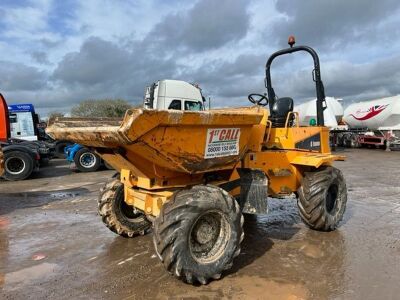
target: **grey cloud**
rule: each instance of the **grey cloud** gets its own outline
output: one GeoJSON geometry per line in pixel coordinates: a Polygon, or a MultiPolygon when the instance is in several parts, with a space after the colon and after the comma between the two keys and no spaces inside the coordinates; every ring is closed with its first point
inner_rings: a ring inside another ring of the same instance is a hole
{"type": "Polygon", "coordinates": [[[187,69],[180,75],[185,80],[198,82],[203,89],[206,95],[211,96],[213,105],[219,107],[225,106],[248,105],[247,95],[251,93],[260,93],[264,92],[264,67],[266,59],[265,55],[255,55],[247,54],[245,55],[239,55],[233,62],[227,62],[223,60],[213,60],[205,62],[198,69],[187,69]]]}
{"type": "Polygon", "coordinates": [[[0,86],[3,91],[13,91],[18,90],[27,91],[35,91],[45,87],[46,83],[47,75],[43,72],[33,67],[25,65],[20,63],[16,63],[7,61],[0,61],[0,86]]]}
{"type": "Polygon", "coordinates": [[[50,49],[55,47],[59,45],[61,45],[59,44],[63,42],[61,41],[53,41],[47,38],[43,38],[38,41],[43,45],[41,46],[43,46],[50,49]]]}
{"type": "Polygon", "coordinates": [[[31,53],[31,57],[37,62],[41,64],[45,64],[46,65],[50,63],[48,59],[47,53],[43,51],[35,51],[31,53]]]}
{"type": "Polygon", "coordinates": [[[184,47],[194,51],[202,52],[206,50],[219,48],[227,43],[239,40],[245,36],[249,28],[249,21],[250,17],[247,11],[249,1],[243,0],[234,0],[236,1],[224,0],[217,1],[211,0],[203,0],[196,3],[192,9],[186,13],[174,14],[169,15],[154,28],[147,38],[149,40],[157,40],[164,47],[168,46],[175,48],[184,47]]]}
{"type": "MultiPolygon", "coordinates": [[[[356,64],[349,62],[332,62],[322,65],[321,75],[324,82],[326,95],[329,96],[342,97],[347,102],[363,100],[373,97],[381,97],[398,94],[400,93],[400,87],[398,83],[400,82],[400,56],[396,56],[365,64],[356,64]]],[[[310,70],[303,70],[297,72],[292,76],[288,78],[279,75],[277,79],[276,91],[279,96],[292,96],[301,101],[307,98],[315,97],[315,87],[311,77],[310,70]]]]}
{"type": "Polygon", "coordinates": [[[172,77],[176,74],[177,66],[176,61],[153,55],[139,44],[129,50],[111,42],[103,40],[99,38],[90,38],[83,43],[80,51],[67,54],[58,65],[53,74],[52,78],[62,85],[81,96],[74,101],[83,100],[84,94],[91,98],[108,97],[122,97],[130,100],[139,101],[143,96],[144,87],[150,83],[158,79],[168,77],[172,77]]]}
{"type": "Polygon", "coordinates": [[[400,27],[400,20],[395,16],[399,11],[399,2],[396,0],[384,0],[380,1],[370,0],[338,0],[332,1],[310,0],[301,1],[279,0],[276,4],[277,10],[285,15],[287,19],[283,18],[274,25],[274,33],[278,38],[281,46],[286,45],[288,34],[295,34],[298,40],[315,46],[336,49],[346,45],[362,44],[380,41],[388,41],[388,37],[400,36],[399,25],[400,27]]]}
{"type": "MultiPolygon", "coordinates": [[[[223,60],[212,62],[213,66],[208,63],[196,71],[177,64],[176,59],[182,57],[182,49],[192,52],[210,50],[240,39],[245,36],[249,27],[249,16],[247,11],[248,1],[243,0],[233,1],[225,0],[221,1],[203,0],[198,2],[185,14],[168,15],[159,23],[153,29],[143,41],[133,40],[126,40],[121,43],[117,44],[94,37],[85,41],[79,51],[67,54],[59,63],[53,74],[52,79],[76,93],[92,91],[92,99],[102,95],[124,97],[130,100],[142,99],[144,87],[155,80],[165,78],[173,78],[198,82],[213,91],[218,87],[229,81],[225,76],[240,78],[245,73],[254,72],[254,60],[259,59],[252,55],[241,56],[232,64],[227,63],[223,60]],[[168,50],[169,54],[165,55],[168,50]]],[[[225,90],[232,94],[232,89],[225,87],[217,90],[225,90]]]]}
{"type": "Polygon", "coordinates": [[[72,85],[73,84],[90,85],[116,80],[117,73],[122,67],[128,63],[129,57],[129,53],[125,50],[110,42],[97,38],[90,38],[84,42],[79,52],[68,53],[59,63],[53,74],[54,79],[59,80],[66,84],[72,85]]]}

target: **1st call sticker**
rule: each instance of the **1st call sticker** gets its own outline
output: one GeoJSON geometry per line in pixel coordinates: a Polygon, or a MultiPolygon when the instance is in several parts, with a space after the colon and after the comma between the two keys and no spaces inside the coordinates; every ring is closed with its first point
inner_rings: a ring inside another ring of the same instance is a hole
{"type": "Polygon", "coordinates": [[[240,128],[213,128],[207,130],[207,138],[204,157],[207,159],[210,158],[223,157],[225,156],[238,155],[239,153],[240,128]]]}

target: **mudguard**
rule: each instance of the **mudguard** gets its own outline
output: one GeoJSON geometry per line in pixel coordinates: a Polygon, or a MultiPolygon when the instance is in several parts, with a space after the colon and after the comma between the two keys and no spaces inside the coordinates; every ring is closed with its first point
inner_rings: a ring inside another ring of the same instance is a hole
{"type": "Polygon", "coordinates": [[[245,168],[237,168],[238,172],[240,176],[240,185],[241,189],[239,202],[243,213],[254,214],[264,214],[268,213],[268,207],[267,203],[268,193],[268,179],[265,174],[262,170],[251,169],[245,168]]]}
{"type": "Polygon", "coordinates": [[[324,154],[317,153],[313,154],[297,155],[290,163],[295,165],[299,165],[315,167],[317,168],[325,164],[330,165],[335,161],[344,161],[346,157],[344,156],[329,154],[324,154]]]}
{"type": "Polygon", "coordinates": [[[64,152],[65,152],[67,161],[72,162],[70,163],[74,162],[74,158],[76,153],[85,146],[79,144],[75,143],[75,144],[68,146],[66,146],[64,152]]]}
{"type": "Polygon", "coordinates": [[[29,147],[23,145],[15,144],[10,144],[8,145],[2,146],[2,149],[4,154],[11,151],[19,151],[24,152],[30,155],[33,159],[34,160],[39,160],[40,158],[39,153],[35,150],[29,147]]]}

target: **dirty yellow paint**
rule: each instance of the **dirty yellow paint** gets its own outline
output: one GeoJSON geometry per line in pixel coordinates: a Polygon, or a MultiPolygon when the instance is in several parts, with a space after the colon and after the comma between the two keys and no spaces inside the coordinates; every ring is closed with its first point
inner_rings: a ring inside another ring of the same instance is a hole
{"type": "MultiPolygon", "coordinates": [[[[148,215],[157,216],[163,203],[169,200],[175,191],[192,185],[209,183],[219,185],[239,179],[237,168],[263,169],[269,180],[269,195],[274,196],[287,195],[297,190],[305,171],[325,165],[331,165],[334,160],[341,160],[345,158],[331,154],[329,146],[329,130],[325,127],[315,127],[285,126],[285,128],[273,128],[268,120],[268,110],[258,106],[212,110],[199,112],[133,109],[128,110],[123,120],[105,119],[64,118],[53,121],[48,128],[48,133],[57,139],[71,140],[95,149],[98,154],[113,167],[121,173],[121,180],[124,184],[125,201],[148,215]],[[238,154],[205,159],[205,152],[208,129],[239,128],[238,154]],[[318,137],[320,148],[300,149],[297,143],[311,137],[318,137]]],[[[236,187],[230,191],[234,196],[239,193],[240,189],[236,187]]],[[[297,120],[299,115],[293,114],[297,120]]]]}

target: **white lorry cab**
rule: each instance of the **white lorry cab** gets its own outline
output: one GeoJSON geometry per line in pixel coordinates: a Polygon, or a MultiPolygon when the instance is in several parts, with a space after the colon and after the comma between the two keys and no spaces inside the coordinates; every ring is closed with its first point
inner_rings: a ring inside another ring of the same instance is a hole
{"type": "Polygon", "coordinates": [[[147,109],[168,110],[168,109],[179,110],[201,111],[204,110],[204,105],[205,99],[202,94],[200,88],[196,85],[184,81],[176,80],[160,80],[145,88],[145,93],[143,106],[147,109]]]}

